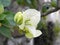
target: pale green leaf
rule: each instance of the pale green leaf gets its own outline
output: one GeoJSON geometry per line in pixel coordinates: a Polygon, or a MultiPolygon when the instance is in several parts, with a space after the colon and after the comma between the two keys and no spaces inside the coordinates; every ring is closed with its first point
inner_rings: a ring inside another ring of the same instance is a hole
{"type": "Polygon", "coordinates": [[[0,28],[0,33],[6,37],[9,38],[11,38],[11,32],[9,28],[3,26],[1,27],[0,28]]]}
{"type": "Polygon", "coordinates": [[[9,6],[11,2],[11,0],[0,0],[0,1],[4,6],[5,7],[9,6]]]}

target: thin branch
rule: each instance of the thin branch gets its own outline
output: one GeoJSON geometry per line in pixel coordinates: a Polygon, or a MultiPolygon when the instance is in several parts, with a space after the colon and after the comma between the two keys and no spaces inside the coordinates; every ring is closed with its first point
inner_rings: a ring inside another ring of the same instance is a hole
{"type": "Polygon", "coordinates": [[[57,9],[52,9],[49,11],[45,13],[42,13],[41,17],[47,16],[48,14],[58,11],[60,8],[55,8],[57,9]]]}
{"type": "Polygon", "coordinates": [[[60,0],[57,0],[57,7],[54,8],[56,9],[52,9],[45,13],[42,13],[41,17],[47,16],[48,14],[58,11],[60,8],[60,0]]]}

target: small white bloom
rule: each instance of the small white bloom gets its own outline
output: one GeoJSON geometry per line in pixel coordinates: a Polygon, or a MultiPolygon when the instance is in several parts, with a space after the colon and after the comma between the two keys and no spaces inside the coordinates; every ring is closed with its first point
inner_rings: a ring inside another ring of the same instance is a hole
{"type": "MultiPolygon", "coordinates": [[[[38,11],[34,9],[28,9],[22,13],[23,19],[22,24],[19,25],[19,28],[24,31],[26,32],[25,35],[27,38],[32,38],[40,36],[42,33],[40,30],[36,30],[37,25],[41,19],[41,13],[38,11]]],[[[19,20],[19,22],[20,22],[20,21],[19,20]]]]}

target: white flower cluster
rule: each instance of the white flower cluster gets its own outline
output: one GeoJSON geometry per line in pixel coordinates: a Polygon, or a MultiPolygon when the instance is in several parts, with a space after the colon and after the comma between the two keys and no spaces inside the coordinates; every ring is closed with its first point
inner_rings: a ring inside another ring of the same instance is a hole
{"type": "Polygon", "coordinates": [[[14,18],[14,20],[18,25],[21,30],[25,31],[25,36],[28,38],[32,38],[40,36],[42,33],[41,31],[36,29],[37,28],[37,24],[38,24],[41,18],[41,13],[38,11],[34,9],[27,9],[26,11],[22,12],[17,12],[14,18]]]}

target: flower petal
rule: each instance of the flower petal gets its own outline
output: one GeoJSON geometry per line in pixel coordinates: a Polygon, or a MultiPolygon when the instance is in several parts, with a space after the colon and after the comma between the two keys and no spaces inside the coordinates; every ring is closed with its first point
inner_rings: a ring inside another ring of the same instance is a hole
{"type": "Polygon", "coordinates": [[[33,26],[37,26],[38,22],[39,23],[41,16],[40,12],[34,9],[27,9],[24,13],[23,11],[24,18],[27,19],[25,20],[30,19],[29,24],[30,22],[33,26]]]}
{"type": "MultiPolygon", "coordinates": [[[[26,26],[26,29],[27,27],[29,32],[32,36],[33,34],[33,37],[37,37],[41,35],[43,33],[39,30],[36,30],[35,27],[31,26],[26,26]]],[[[28,36],[27,36],[28,38],[30,37],[28,36]]]]}
{"type": "Polygon", "coordinates": [[[19,26],[19,27],[22,31],[24,28],[24,24],[20,25],[19,26]]]}
{"type": "Polygon", "coordinates": [[[37,37],[41,35],[43,33],[39,30],[36,30],[36,35],[33,37],[37,37]]]}
{"type": "Polygon", "coordinates": [[[26,37],[31,39],[32,37],[33,39],[33,35],[30,33],[26,33],[25,35],[26,37]]]}

